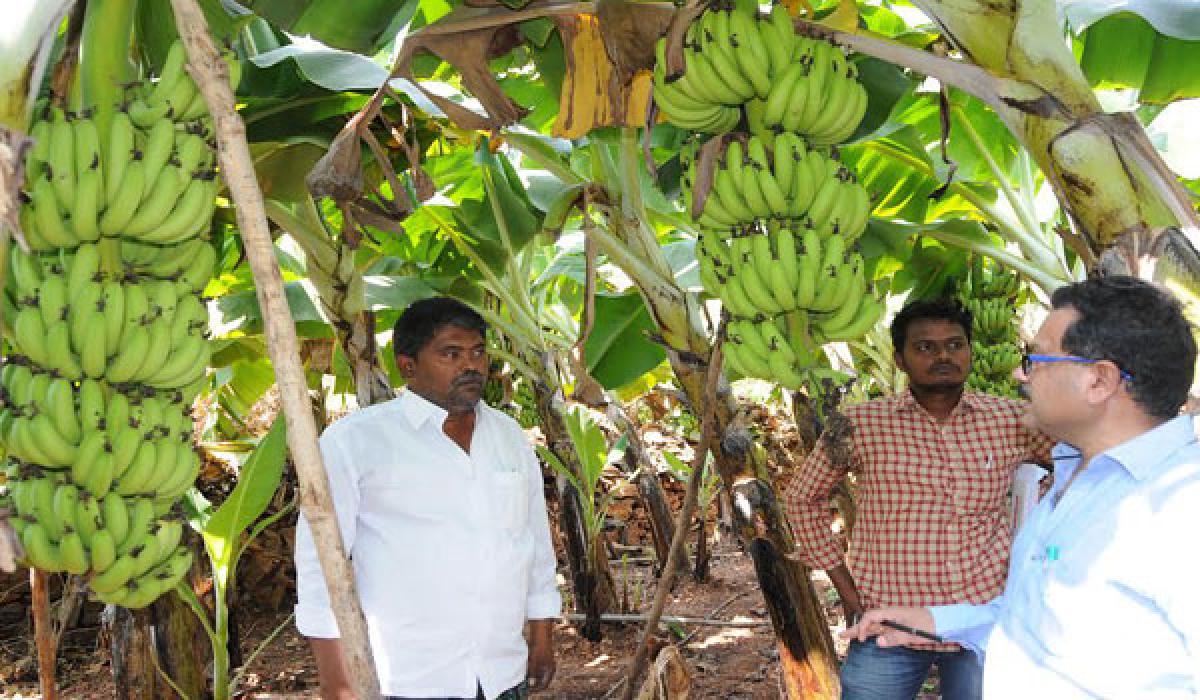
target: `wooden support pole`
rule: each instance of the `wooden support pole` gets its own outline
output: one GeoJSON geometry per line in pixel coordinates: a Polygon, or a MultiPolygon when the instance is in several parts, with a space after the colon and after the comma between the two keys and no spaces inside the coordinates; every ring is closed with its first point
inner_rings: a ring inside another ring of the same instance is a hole
{"type": "MultiPolygon", "coordinates": [[[[715,399],[717,385],[721,376],[721,347],[719,343],[713,347],[709,360],[704,393],[704,412],[701,422],[701,438],[696,448],[684,501],[679,512],[668,556],[661,575],[651,609],[647,616],[644,629],[627,672],[621,700],[633,700],[637,680],[644,670],[650,652],[649,641],[656,630],[683,554],[688,525],[698,500],[699,487],[703,479],[704,466],[713,440],[716,426],[715,399]]],[[[724,335],[723,323],[717,337],[724,335]]]]}
{"type": "Polygon", "coordinates": [[[56,672],[57,642],[51,621],[48,586],[48,574],[35,568],[30,568],[31,606],[35,636],[39,682],[43,700],[57,700],[56,672]]]}
{"type": "Polygon", "coordinates": [[[263,317],[269,355],[275,371],[287,427],[287,442],[299,478],[299,505],[311,528],[335,617],[338,624],[348,675],[355,685],[357,700],[376,700],[381,697],[366,625],[356,588],[354,572],[348,562],[329,491],[329,485],[318,444],[305,375],[300,362],[293,318],[287,304],[265,214],[263,200],[245,136],[245,125],[236,112],[226,67],[210,36],[205,19],[195,0],[171,0],[178,29],[188,55],[189,69],[209,107],[215,126],[221,172],[234,202],[246,256],[250,264],[263,317]]]}

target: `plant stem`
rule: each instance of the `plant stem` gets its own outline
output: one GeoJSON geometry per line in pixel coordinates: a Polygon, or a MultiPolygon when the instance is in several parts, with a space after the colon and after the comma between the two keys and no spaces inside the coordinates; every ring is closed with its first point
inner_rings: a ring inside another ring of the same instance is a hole
{"type": "MultiPolygon", "coordinates": [[[[1026,196],[1022,197],[1013,188],[1007,176],[995,161],[980,135],[960,108],[955,108],[955,112],[960,116],[959,125],[966,132],[1003,192],[1024,229],[1023,234],[1017,241],[1027,255],[1044,269],[1065,268],[1065,264],[1045,243],[1041,237],[1042,229],[1030,206],[1031,191],[1025,190],[1026,196]]],[[[1016,234],[1016,226],[1009,229],[1016,234]]]]}
{"type": "Polygon", "coordinates": [[[931,228],[922,230],[921,234],[964,249],[984,254],[1018,271],[1040,287],[1048,294],[1071,280],[1059,279],[1051,273],[1036,266],[1029,261],[1002,248],[957,234],[931,228]]]}
{"type": "Polygon", "coordinates": [[[81,96],[81,103],[73,107],[96,110],[94,117],[103,150],[107,145],[114,105],[120,102],[125,85],[134,76],[128,54],[133,30],[137,0],[89,0],[86,9],[80,48],[80,67],[77,81],[81,96]]]}
{"type": "Polygon", "coordinates": [[[505,141],[523,155],[557,177],[565,184],[578,184],[588,182],[571,170],[569,166],[557,159],[549,157],[535,137],[525,134],[509,131],[505,131],[505,141]]]}

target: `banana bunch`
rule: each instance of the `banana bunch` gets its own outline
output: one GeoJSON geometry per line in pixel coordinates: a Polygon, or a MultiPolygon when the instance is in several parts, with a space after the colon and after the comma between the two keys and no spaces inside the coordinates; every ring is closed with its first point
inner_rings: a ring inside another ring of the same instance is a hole
{"type": "Polygon", "coordinates": [[[177,42],[172,48],[166,68],[173,70],[173,79],[166,74],[150,89],[137,89],[147,98],[135,97],[124,109],[113,112],[109,131],[102,139],[91,111],[73,116],[56,107],[48,109],[48,117],[35,123],[30,132],[36,142],[30,154],[21,222],[31,249],[42,251],[73,247],[109,236],[159,245],[170,245],[190,239],[209,229],[213,203],[219,183],[214,170],[215,151],[207,112],[192,79],[182,70],[182,46],[177,42]],[[174,99],[188,99],[189,108],[179,111],[180,120],[172,119],[171,95],[156,97],[164,83],[176,86],[174,99]],[[150,112],[163,114],[153,121],[146,117],[150,112]]]}
{"type": "Polygon", "coordinates": [[[960,293],[965,298],[988,299],[1002,299],[1014,302],[1020,291],[1021,284],[1019,275],[1011,270],[1002,270],[985,263],[982,256],[975,255],[967,274],[961,285],[960,293]]]}
{"type": "Polygon", "coordinates": [[[190,549],[180,544],[184,526],[182,517],[161,518],[156,516],[153,501],[147,498],[125,499],[113,491],[99,498],[74,484],[68,474],[11,462],[7,468],[9,502],[16,515],[10,519],[31,565],[46,571],[90,576],[89,585],[101,600],[133,608],[143,607],[177,584],[190,568],[193,554],[190,549]]]}
{"type": "MultiPolygon", "coordinates": [[[[844,238],[849,245],[864,232],[870,213],[870,197],[852,172],[835,159],[816,149],[810,149],[800,137],[790,132],[777,134],[771,149],[760,136],[729,136],[720,160],[713,166],[711,184],[696,220],[702,228],[729,230],[761,220],[803,220],[824,239],[836,236],[844,238]]],[[[699,160],[688,149],[681,155],[686,171],[682,181],[686,211],[693,211],[694,184],[700,181],[699,160]]]]}
{"type": "Polygon", "coordinates": [[[819,361],[819,349],[809,332],[809,315],[804,310],[794,310],[772,317],[744,318],[731,321],[726,326],[726,339],[723,348],[726,365],[740,375],[771,380],[790,390],[796,390],[802,386],[806,377],[806,371],[819,361]]]}
{"type": "Polygon", "coordinates": [[[193,398],[207,366],[210,350],[205,332],[208,316],[207,308],[194,289],[211,276],[215,259],[211,246],[201,243],[192,259],[180,260],[175,267],[160,262],[153,268],[167,273],[162,278],[125,273],[118,279],[109,279],[100,267],[100,251],[95,244],[83,244],[71,254],[54,255],[52,264],[43,267],[39,254],[27,254],[13,246],[10,267],[16,295],[11,340],[18,354],[29,362],[67,380],[104,379],[113,384],[139,382],[155,388],[180,389],[193,398]]]}
{"type": "Polygon", "coordinates": [[[656,63],[653,73],[653,96],[668,121],[682,128],[711,133],[723,133],[736,127],[742,117],[739,106],[751,99],[767,97],[775,80],[788,68],[797,39],[790,16],[783,4],[776,4],[766,18],[759,17],[757,3],[739,0],[730,6],[712,5],[688,27],[683,45],[685,66],[681,76],[668,76],[665,71],[665,37],[656,44],[656,63]]]}
{"type": "Polygon", "coordinates": [[[793,222],[781,224],[772,220],[762,230],[752,227],[740,230],[728,243],[711,230],[704,230],[697,241],[696,250],[701,279],[707,291],[720,299],[735,317],[757,319],[796,310],[812,311],[813,332],[822,342],[853,339],[866,332],[882,315],[883,306],[868,289],[864,277],[864,263],[860,254],[846,249],[846,238],[834,235],[823,241],[814,228],[798,228],[793,222]]]}
{"type": "Polygon", "coordinates": [[[1021,362],[1021,351],[1015,344],[1007,342],[1003,343],[986,345],[977,340],[972,342],[972,359],[974,372],[984,376],[991,376],[1008,377],[1021,362]]]}
{"type": "Polygon", "coordinates": [[[27,192],[20,214],[31,252],[12,248],[4,290],[0,290],[10,351],[0,366],[0,437],[7,460],[5,490],[30,566],[86,576],[93,593],[103,602],[140,608],[174,587],[190,568],[193,554],[181,542],[184,524],[177,513],[177,501],[193,483],[202,463],[193,443],[191,403],[204,385],[210,356],[207,302],[201,295],[214,273],[217,252],[201,235],[210,227],[217,187],[213,141],[203,99],[185,70],[182,44],[174,45],[158,80],[133,88],[130,100],[72,114],[51,107],[31,130],[38,142],[29,155],[27,192]],[[112,125],[101,135],[100,123],[112,125]]]}
{"type": "Polygon", "coordinates": [[[1012,372],[1020,363],[1021,355],[1014,304],[1020,291],[1020,278],[1016,273],[999,269],[986,263],[982,256],[975,255],[966,276],[960,286],[960,294],[964,305],[973,316],[972,371],[968,378],[968,388],[986,393],[1014,398],[1018,396],[1018,384],[1012,377],[1012,372]]]}
{"type": "Polygon", "coordinates": [[[1015,323],[1015,311],[1008,301],[1002,298],[986,299],[978,299],[968,298],[963,301],[965,307],[971,312],[973,319],[973,337],[981,341],[994,343],[1003,342],[1016,342],[1017,338],[1015,323]]]}
{"type": "Polygon", "coordinates": [[[837,144],[845,141],[852,136],[864,117],[868,102],[867,91],[857,79],[857,67],[848,61],[842,48],[823,40],[795,36],[793,52],[786,69],[773,83],[767,95],[760,97],[761,101],[746,107],[752,133],[791,132],[804,136],[811,144],[819,146],[837,144]]]}

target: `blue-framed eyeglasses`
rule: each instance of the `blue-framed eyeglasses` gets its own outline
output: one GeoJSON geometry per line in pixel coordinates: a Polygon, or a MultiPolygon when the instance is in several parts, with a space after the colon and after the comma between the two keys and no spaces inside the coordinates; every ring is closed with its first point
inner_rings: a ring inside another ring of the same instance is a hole
{"type": "MultiPolygon", "coordinates": [[[[1030,376],[1034,365],[1042,363],[1071,362],[1085,364],[1095,364],[1104,360],[1095,359],[1072,355],[1060,355],[1032,354],[1024,351],[1021,360],[1021,370],[1026,377],[1030,376]]],[[[1132,381],[1134,376],[1117,366],[1121,378],[1126,381],[1132,381]]]]}

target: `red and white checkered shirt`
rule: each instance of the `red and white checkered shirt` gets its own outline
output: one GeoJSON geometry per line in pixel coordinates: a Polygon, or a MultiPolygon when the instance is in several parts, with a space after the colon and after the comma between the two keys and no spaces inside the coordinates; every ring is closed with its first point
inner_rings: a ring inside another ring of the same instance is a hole
{"type": "Polygon", "coordinates": [[[1019,420],[1024,410],[1020,401],[967,392],[944,424],[937,423],[907,390],[899,395],[847,407],[843,412],[852,424],[850,464],[832,464],[823,438],[801,466],[785,494],[786,509],[795,534],[799,554],[810,567],[829,570],[843,563],[843,555],[832,532],[829,495],[849,469],[857,476],[857,516],[846,560],[865,608],[987,602],[1003,591],[1011,538],[1007,498],[1015,468],[1023,461],[1049,462],[1050,438],[1025,427],[1019,420]]]}

